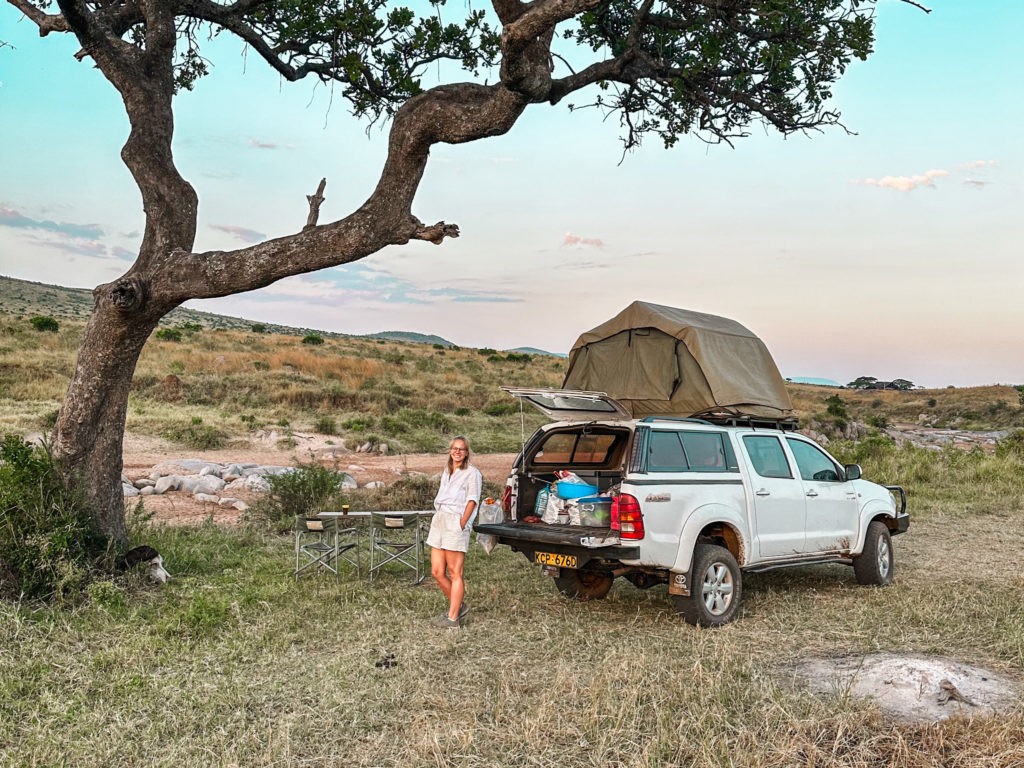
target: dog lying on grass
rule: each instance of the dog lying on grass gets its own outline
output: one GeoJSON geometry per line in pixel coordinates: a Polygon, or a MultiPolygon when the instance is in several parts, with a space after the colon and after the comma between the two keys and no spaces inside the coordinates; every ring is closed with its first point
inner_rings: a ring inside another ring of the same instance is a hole
{"type": "Polygon", "coordinates": [[[125,554],[118,558],[117,565],[119,570],[126,571],[143,564],[148,566],[148,576],[150,580],[162,584],[167,582],[172,577],[164,567],[162,557],[153,547],[146,545],[141,545],[128,550],[125,554]]]}

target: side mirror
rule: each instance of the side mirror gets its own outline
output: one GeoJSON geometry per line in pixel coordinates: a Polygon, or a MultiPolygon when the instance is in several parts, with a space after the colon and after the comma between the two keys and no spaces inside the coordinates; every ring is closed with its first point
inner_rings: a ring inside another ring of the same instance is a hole
{"type": "Polygon", "coordinates": [[[848,464],[844,466],[847,481],[859,479],[862,477],[862,470],[859,464],[848,464]]]}

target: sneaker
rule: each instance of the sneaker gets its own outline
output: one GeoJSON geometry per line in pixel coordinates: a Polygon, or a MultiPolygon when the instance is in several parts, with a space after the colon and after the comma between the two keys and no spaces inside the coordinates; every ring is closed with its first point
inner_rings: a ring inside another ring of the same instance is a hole
{"type": "Polygon", "coordinates": [[[460,607],[457,617],[460,622],[467,615],[469,611],[469,607],[467,603],[463,602],[460,607]]]}
{"type": "Polygon", "coordinates": [[[453,629],[461,627],[461,622],[457,619],[450,619],[447,614],[444,614],[432,620],[431,625],[440,629],[453,629]]]}

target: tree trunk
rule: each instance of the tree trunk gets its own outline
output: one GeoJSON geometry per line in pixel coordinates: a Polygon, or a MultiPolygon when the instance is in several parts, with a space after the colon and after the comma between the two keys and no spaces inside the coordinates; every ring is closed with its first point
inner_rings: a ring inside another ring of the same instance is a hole
{"type": "Polygon", "coordinates": [[[76,367],[56,424],[53,445],[54,457],[61,469],[65,482],[78,488],[85,494],[97,526],[112,545],[121,546],[128,543],[121,476],[123,468],[123,439],[130,386],[139,355],[163,313],[141,312],[141,284],[129,278],[94,290],[95,305],[78,352],[76,367]]]}

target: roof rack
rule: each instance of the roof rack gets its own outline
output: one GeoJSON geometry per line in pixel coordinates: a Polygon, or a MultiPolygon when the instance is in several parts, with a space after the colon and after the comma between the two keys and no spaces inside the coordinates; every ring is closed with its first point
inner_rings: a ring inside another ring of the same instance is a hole
{"type": "Polygon", "coordinates": [[[779,418],[750,416],[722,413],[724,414],[705,414],[700,417],[650,416],[639,419],[640,423],[648,423],[666,421],[702,424],[716,426],[742,427],[768,429],[774,429],[784,431],[795,431],[799,429],[797,417],[779,418]]]}
{"type": "Polygon", "coordinates": [[[662,421],[685,422],[712,425],[712,422],[702,418],[690,417],[655,416],[648,416],[638,420],[642,423],[649,423],[657,421],[662,421]]]}

